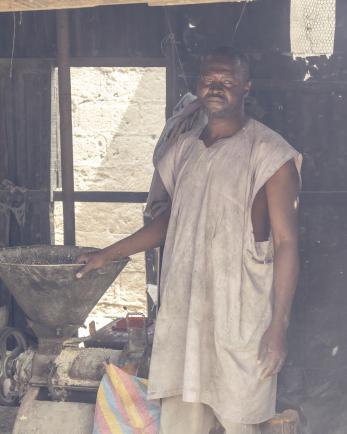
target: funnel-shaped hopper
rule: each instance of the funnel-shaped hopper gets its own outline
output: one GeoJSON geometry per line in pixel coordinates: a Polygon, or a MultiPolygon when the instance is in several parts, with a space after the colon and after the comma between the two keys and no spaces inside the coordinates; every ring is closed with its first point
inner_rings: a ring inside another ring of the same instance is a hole
{"type": "Polygon", "coordinates": [[[0,277],[25,313],[34,332],[40,338],[70,338],[83,323],[91,310],[128,262],[130,258],[125,258],[114,262],[101,269],[92,271],[80,280],[75,277],[81,265],[76,263],[76,258],[82,254],[96,249],[67,246],[31,246],[0,249],[0,277]]]}

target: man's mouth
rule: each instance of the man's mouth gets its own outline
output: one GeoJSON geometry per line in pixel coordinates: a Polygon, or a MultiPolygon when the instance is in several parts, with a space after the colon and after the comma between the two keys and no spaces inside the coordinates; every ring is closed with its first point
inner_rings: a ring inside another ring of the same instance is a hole
{"type": "Polygon", "coordinates": [[[206,96],[205,99],[206,101],[210,101],[214,102],[212,101],[221,102],[225,102],[225,98],[223,96],[213,95],[208,95],[210,96],[206,96]]]}

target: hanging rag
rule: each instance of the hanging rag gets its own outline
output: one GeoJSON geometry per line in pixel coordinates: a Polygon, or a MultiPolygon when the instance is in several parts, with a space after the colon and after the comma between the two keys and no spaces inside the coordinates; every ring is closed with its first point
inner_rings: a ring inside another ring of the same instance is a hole
{"type": "Polygon", "coordinates": [[[10,217],[11,213],[15,218],[19,226],[23,227],[25,223],[26,211],[26,189],[18,186],[6,179],[0,183],[0,247],[6,247],[9,243],[10,217]]]}
{"type": "Polygon", "coordinates": [[[160,214],[166,209],[169,199],[158,174],[157,167],[158,163],[167,151],[176,143],[179,136],[187,132],[207,124],[207,117],[203,112],[196,96],[190,93],[186,93],[181,99],[174,108],[172,117],[168,119],[155,148],[153,156],[153,163],[155,170],[153,175],[145,211],[145,216],[153,218],[160,214]]]}

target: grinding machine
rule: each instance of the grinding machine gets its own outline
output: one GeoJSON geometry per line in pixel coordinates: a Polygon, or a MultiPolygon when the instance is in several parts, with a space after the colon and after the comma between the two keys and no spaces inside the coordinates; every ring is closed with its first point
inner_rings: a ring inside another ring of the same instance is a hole
{"type": "Polygon", "coordinates": [[[21,331],[8,327],[0,330],[0,405],[12,405],[21,402],[13,432],[14,434],[49,433],[87,434],[92,432],[96,393],[104,371],[104,364],[110,362],[118,365],[121,355],[121,350],[98,348],[86,348],[76,336],[78,328],[82,326],[90,311],[126,265],[129,259],[125,258],[112,263],[101,269],[92,271],[82,279],[76,279],[76,272],[82,266],[76,263],[76,257],[92,249],[66,246],[36,246],[0,249],[0,277],[25,314],[29,326],[37,338],[29,342],[21,331]]]}
{"type": "MultiPolygon", "coordinates": [[[[86,338],[76,338],[77,330],[82,326],[90,311],[126,265],[130,258],[124,258],[101,269],[92,271],[82,279],[76,279],[76,274],[81,265],[76,263],[76,257],[93,249],[64,246],[32,246],[0,249],[0,277],[26,315],[28,325],[37,338],[28,340],[22,331],[8,327],[0,329],[0,405],[20,405],[12,434],[92,434],[97,390],[104,373],[105,363],[113,363],[131,373],[144,377],[148,371],[153,330],[137,325],[147,323],[135,316],[114,322],[127,323],[126,336],[110,323],[94,335],[86,338]],[[104,347],[111,337],[111,348],[104,347]]],[[[263,434],[298,433],[299,417],[297,411],[287,410],[266,423],[262,429],[263,434]]]]}

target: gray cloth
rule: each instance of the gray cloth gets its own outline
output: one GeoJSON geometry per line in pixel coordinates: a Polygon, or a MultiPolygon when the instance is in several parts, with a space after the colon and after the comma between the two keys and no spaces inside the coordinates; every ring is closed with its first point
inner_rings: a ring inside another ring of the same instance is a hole
{"type": "Polygon", "coordinates": [[[182,395],[184,402],[199,402],[209,405],[220,420],[243,424],[258,424],[271,418],[275,414],[276,376],[261,380],[262,366],[256,363],[260,340],[271,321],[273,288],[273,239],[258,244],[254,240],[251,218],[252,204],[257,193],[277,170],[289,160],[294,159],[300,169],[301,157],[282,137],[259,122],[250,119],[244,127],[232,137],[219,140],[207,148],[199,138],[199,129],[182,135],[175,146],[171,147],[158,164],[158,172],[173,203],[164,251],[161,281],[162,303],[157,319],[150,373],[149,397],[154,399],[182,395]]]}
{"type": "Polygon", "coordinates": [[[196,97],[190,93],[186,93],[181,99],[174,108],[173,116],[167,120],[166,124],[155,148],[153,156],[153,164],[155,168],[150,188],[145,211],[145,216],[153,218],[162,213],[166,208],[169,202],[169,198],[158,174],[157,167],[159,161],[171,147],[176,145],[178,137],[184,133],[203,126],[207,124],[207,119],[200,107],[196,97]]]}
{"type": "Polygon", "coordinates": [[[25,188],[17,186],[9,180],[5,179],[0,184],[0,213],[5,213],[8,211],[12,212],[19,226],[23,227],[25,223],[26,199],[26,194],[27,190],[25,188]]]}
{"type": "Polygon", "coordinates": [[[9,180],[5,179],[0,184],[0,247],[5,247],[9,245],[10,229],[10,220],[11,214],[14,216],[19,226],[24,227],[26,216],[26,189],[15,185],[9,180]]]}

